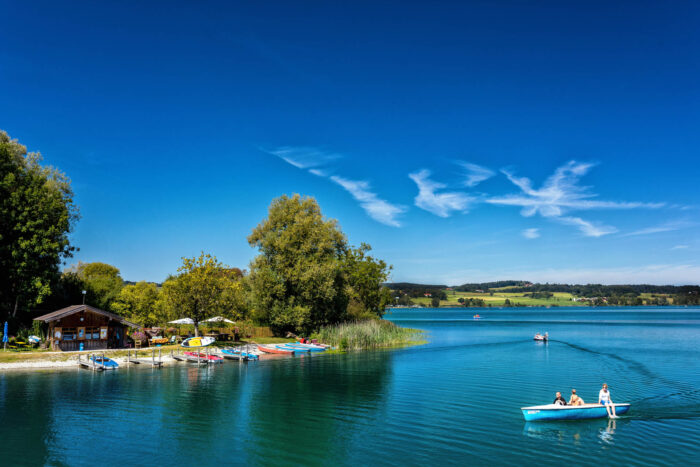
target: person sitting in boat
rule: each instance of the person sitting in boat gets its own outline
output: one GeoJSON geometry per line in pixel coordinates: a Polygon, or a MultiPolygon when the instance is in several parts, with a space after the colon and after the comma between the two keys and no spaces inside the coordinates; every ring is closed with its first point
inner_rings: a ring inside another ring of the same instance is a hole
{"type": "Polygon", "coordinates": [[[577,394],[575,389],[572,389],[571,394],[571,396],[568,402],[568,405],[579,406],[584,405],[584,403],[583,399],[579,396],[577,394]]]}
{"type": "Polygon", "coordinates": [[[566,399],[562,397],[561,392],[556,392],[556,397],[553,403],[555,405],[567,405],[567,403],[566,399]]]}
{"type": "Polygon", "coordinates": [[[603,383],[602,388],[599,393],[599,398],[598,403],[606,406],[607,413],[610,418],[618,418],[615,411],[615,407],[612,401],[610,396],[610,392],[606,383],[603,383]]]}

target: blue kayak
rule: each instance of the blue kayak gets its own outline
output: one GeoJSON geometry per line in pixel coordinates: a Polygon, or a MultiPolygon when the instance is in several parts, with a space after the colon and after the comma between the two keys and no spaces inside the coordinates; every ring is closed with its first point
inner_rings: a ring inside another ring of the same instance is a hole
{"type": "Polygon", "coordinates": [[[117,362],[109,358],[100,356],[92,356],[91,359],[94,363],[98,364],[103,366],[104,369],[117,369],[119,366],[117,362]]]}
{"type": "Polygon", "coordinates": [[[221,352],[225,354],[243,357],[252,360],[256,360],[260,357],[258,355],[243,351],[241,349],[229,348],[223,348],[225,349],[221,349],[221,352]]]}
{"type": "MultiPolygon", "coordinates": [[[[608,417],[608,415],[605,405],[595,404],[586,404],[582,406],[566,406],[551,404],[537,406],[523,407],[521,410],[526,421],[543,421],[566,420],[578,420],[600,418],[608,417]]],[[[621,404],[615,403],[616,414],[619,415],[626,413],[630,407],[630,403],[623,403],[621,404]]]]}

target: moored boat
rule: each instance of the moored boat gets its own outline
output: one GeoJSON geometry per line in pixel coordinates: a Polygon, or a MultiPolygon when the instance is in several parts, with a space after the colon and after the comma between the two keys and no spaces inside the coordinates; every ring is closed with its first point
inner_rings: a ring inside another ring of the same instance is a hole
{"type": "Polygon", "coordinates": [[[205,353],[201,352],[196,352],[188,351],[183,354],[185,355],[203,360],[206,360],[212,362],[219,362],[223,361],[223,358],[219,356],[215,355],[209,355],[205,353]]]}
{"type": "Polygon", "coordinates": [[[259,358],[258,355],[251,352],[246,352],[240,349],[232,348],[225,348],[220,350],[221,352],[228,355],[238,356],[244,358],[255,360],[259,358]]]}
{"type": "MultiPolygon", "coordinates": [[[[599,418],[603,418],[609,416],[605,406],[600,404],[586,404],[579,406],[567,406],[552,404],[527,407],[520,408],[526,421],[543,421],[566,420],[578,420],[599,418]]],[[[630,407],[630,403],[615,403],[614,406],[617,415],[626,413],[630,407]]]]}
{"type": "Polygon", "coordinates": [[[191,348],[198,347],[202,347],[210,345],[214,343],[215,339],[212,337],[204,336],[206,337],[194,337],[186,339],[180,344],[182,347],[191,348]]]}
{"type": "Polygon", "coordinates": [[[537,333],[536,333],[534,337],[534,340],[539,341],[548,341],[548,333],[543,334],[537,333]]]}
{"type": "Polygon", "coordinates": [[[293,349],[283,349],[277,348],[277,346],[270,347],[262,345],[258,345],[258,349],[263,352],[265,353],[274,354],[292,354],[296,351],[293,349]]]}
{"type": "Polygon", "coordinates": [[[91,359],[95,364],[100,365],[106,370],[110,370],[117,369],[119,366],[117,362],[107,357],[97,356],[92,356],[91,359]]]}
{"type": "Polygon", "coordinates": [[[296,350],[312,352],[322,352],[326,350],[326,347],[319,346],[310,344],[302,344],[298,343],[294,344],[291,343],[282,345],[286,348],[291,348],[296,350]]]}

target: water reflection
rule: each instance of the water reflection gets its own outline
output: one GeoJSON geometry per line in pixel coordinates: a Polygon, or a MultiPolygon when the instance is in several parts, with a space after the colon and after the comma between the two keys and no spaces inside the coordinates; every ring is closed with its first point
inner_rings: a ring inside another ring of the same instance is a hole
{"type": "Polygon", "coordinates": [[[250,428],[252,442],[246,447],[253,464],[322,464],[331,465],[349,457],[349,447],[368,434],[367,430],[379,420],[386,405],[386,399],[391,378],[392,352],[367,352],[358,354],[299,359],[298,365],[290,365],[282,361],[265,362],[265,373],[255,378],[255,390],[251,398],[250,408],[253,422],[250,428]],[[285,446],[286,450],[281,452],[278,446],[285,446]]]}
{"type": "Polygon", "coordinates": [[[598,437],[604,444],[613,444],[614,436],[617,429],[617,424],[618,420],[610,419],[598,419],[596,420],[589,420],[554,422],[526,422],[524,426],[523,433],[529,437],[562,444],[571,443],[577,445],[583,441],[598,437]]]}

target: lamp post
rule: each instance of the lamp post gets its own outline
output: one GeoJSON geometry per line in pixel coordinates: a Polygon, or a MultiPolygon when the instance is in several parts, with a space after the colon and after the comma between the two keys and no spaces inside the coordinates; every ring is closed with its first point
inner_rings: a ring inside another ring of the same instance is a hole
{"type": "Polygon", "coordinates": [[[82,298],[83,296],[82,302],[83,306],[85,304],[86,290],[82,290],[82,298]]]}

